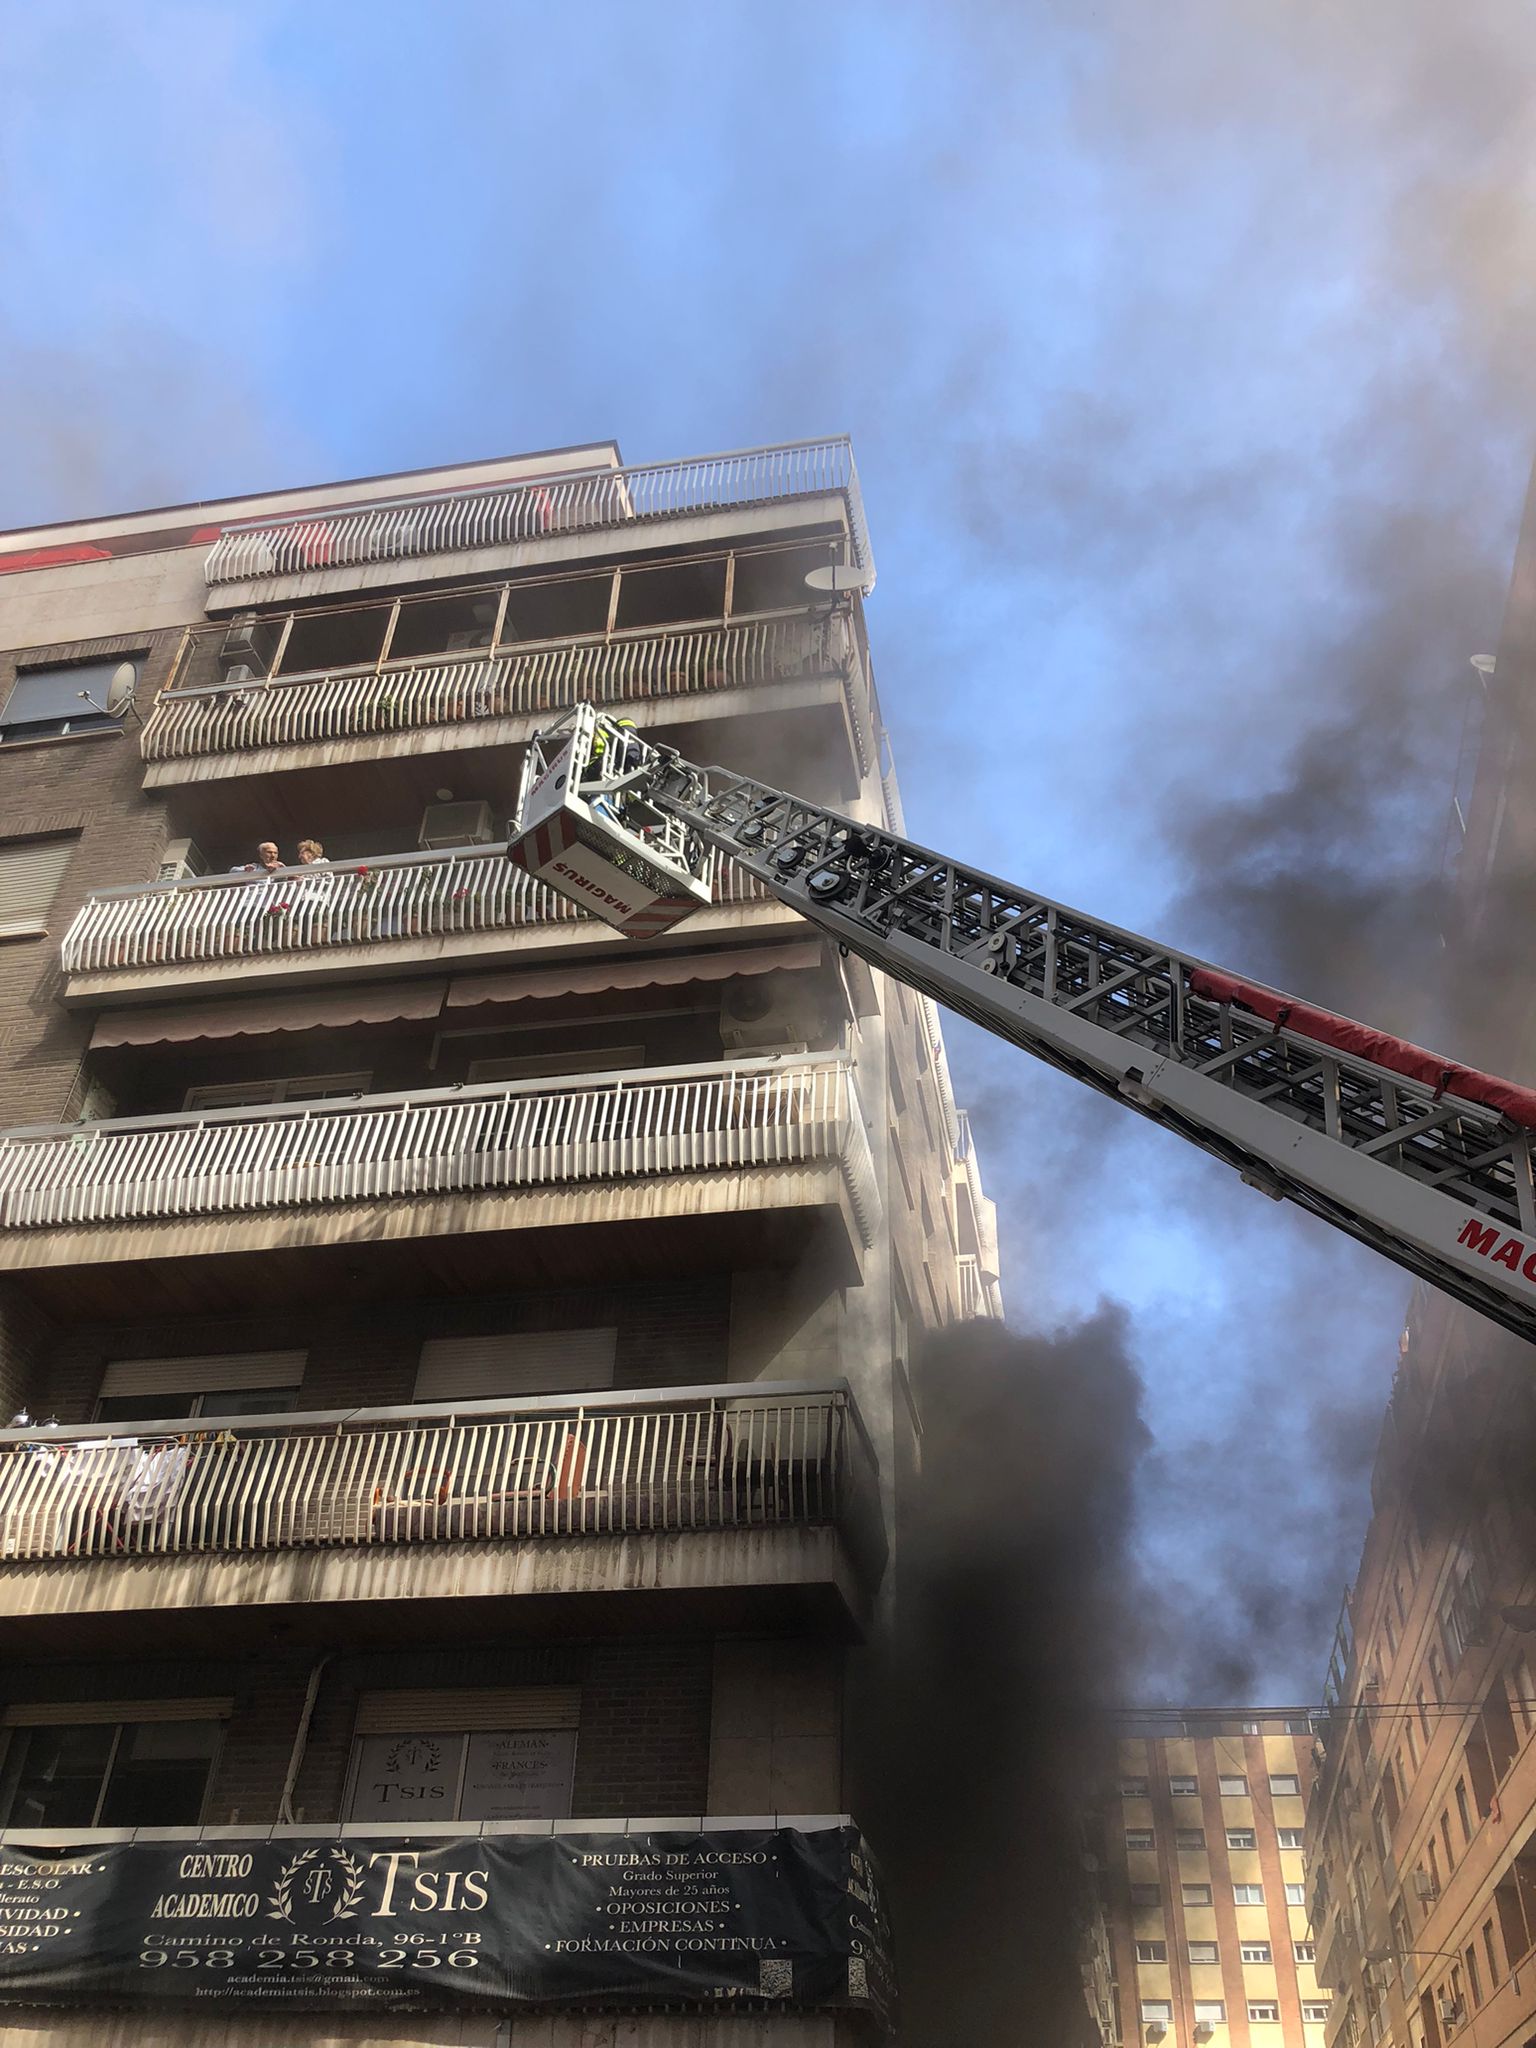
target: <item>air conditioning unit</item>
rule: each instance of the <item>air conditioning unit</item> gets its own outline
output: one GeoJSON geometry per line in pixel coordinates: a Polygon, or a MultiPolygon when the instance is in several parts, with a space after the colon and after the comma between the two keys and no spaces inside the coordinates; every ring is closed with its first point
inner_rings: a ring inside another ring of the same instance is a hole
{"type": "Polygon", "coordinates": [[[822,1006],[806,974],[771,973],[735,977],[724,983],[719,1021],[724,1048],[735,1053],[805,1050],[822,1027],[822,1006]]]}
{"type": "Polygon", "coordinates": [[[1442,2024],[1452,2026],[1460,2024],[1462,2014],[1462,2006],[1459,1998],[1442,1996],[1437,2000],[1439,2016],[1442,2024]]]}
{"type": "Polygon", "coordinates": [[[1439,1886],[1432,1874],[1417,1870],[1414,1874],[1414,1891],[1419,1899],[1428,1901],[1436,1899],[1439,1895],[1439,1886]]]}
{"type": "Polygon", "coordinates": [[[246,680],[267,675],[269,665],[269,646],[273,636],[272,624],[252,617],[234,620],[226,633],[220,652],[221,662],[226,665],[227,680],[246,680]],[[230,672],[230,664],[243,669],[245,674],[237,676],[230,672]]]}
{"type": "Polygon", "coordinates": [[[201,876],[207,872],[207,862],[201,851],[190,838],[169,841],[164,849],[156,879],[162,883],[178,882],[201,876]]]}
{"type": "Polygon", "coordinates": [[[263,674],[247,663],[236,663],[225,671],[223,679],[226,684],[245,684],[263,680],[263,674]]]}
{"type": "Polygon", "coordinates": [[[438,850],[488,843],[492,838],[491,810],[488,802],[467,800],[437,803],[428,806],[423,813],[417,845],[425,850],[438,850]]]}

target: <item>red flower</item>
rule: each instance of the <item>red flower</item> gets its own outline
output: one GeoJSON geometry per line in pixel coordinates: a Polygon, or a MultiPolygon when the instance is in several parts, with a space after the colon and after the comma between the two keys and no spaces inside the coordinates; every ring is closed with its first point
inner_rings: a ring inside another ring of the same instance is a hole
{"type": "Polygon", "coordinates": [[[470,892],[467,887],[461,887],[453,892],[453,900],[460,900],[468,896],[470,892]]]}
{"type": "Polygon", "coordinates": [[[268,911],[268,915],[288,911],[292,906],[286,902],[278,902],[269,906],[268,911]]]}

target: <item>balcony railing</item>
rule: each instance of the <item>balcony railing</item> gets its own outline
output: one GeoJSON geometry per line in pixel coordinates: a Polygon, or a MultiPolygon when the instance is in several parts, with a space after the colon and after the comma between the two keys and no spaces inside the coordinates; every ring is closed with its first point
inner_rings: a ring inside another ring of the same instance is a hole
{"type": "MultiPolygon", "coordinates": [[[[142,734],[143,757],[152,762],[279,747],[300,746],[552,712],[585,700],[605,705],[718,692],[840,670],[845,652],[845,622],[795,614],[741,624],[555,645],[522,652],[445,657],[377,668],[371,666],[165,691],[158,699],[142,734]]],[[[867,753],[866,719],[851,690],[850,705],[861,747],[867,753]]]]}
{"type": "Polygon", "coordinates": [[[474,489],[232,526],[223,532],[206,559],[207,581],[214,586],[327,569],[541,540],[552,535],[625,527],[640,522],[838,493],[844,498],[856,565],[864,572],[866,591],[874,585],[874,567],[851,446],[845,437],[784,444],[670,463],[633,466],[583,475],[474,489]]]}
{"type": "Polygon", "coordinates": [[[0,1457],[0,1559],[85,1558],[396,1544],[819,1524],[838,1521],[873,1502],[875,1458],[846,1385],[819,1387],[792,1383],[472,1403],[245,1420],[182,1438],[148,1436],[145,1425],[28,1435],[8,1430],[0,1457]]]}
{"type": "Polygon", "coordinates": [[[871,1243],[877,1200],[866,1130],[850,1066],[813,1057],[656,1069],[602,1079],[491,1085],[17,1131],[0,1140],[0,1230],[158,1221],[352,1201],[539,1188],[565,1183],[815,1162],[837,1163],[866,1247],[871,1243]]]}
{"type": "MultiPolygon", "coordinates": [[[[299,954],[362,946],[506,931],[547,923],[594,923],[590,916],[511,866],[500,843],[489,847],[396,855],[345,864],[281,869],[273,875],[244,873],[96,892],[86,899],[65,933],[60,954],[66,975],[81,976],[299,954]]],[[[720,905],[767,900],[768,891],[741,871],[718,870],[714,898],[720,905]]]]}

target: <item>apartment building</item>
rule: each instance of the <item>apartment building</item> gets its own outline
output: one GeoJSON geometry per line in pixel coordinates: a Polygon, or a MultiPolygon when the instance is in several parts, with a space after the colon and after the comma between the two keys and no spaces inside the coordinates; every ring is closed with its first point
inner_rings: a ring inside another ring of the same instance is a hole
{"type": "Polygon", "coordinates": [[[888,2028],[887,1937],[857,1815],[849,1672],[887,1602],[901,1499],[921,1472],[921,1427],[906,1362],[923,1330],[999,1308],[995,1231],[931,1006],[832,949],[758,887],[722,872],[712,906],[661,940],[629,943],[516,872],[502,848],[523,745],[544,718],[589,698],[702,760],[738,763],[873,821],[897,814],[863,614],[874,565],[850,448],[836,440],[634,467],[609,444],[0,535],[0,1400],[0,1920],[8,2042],[113,2042],[395,2041],[569,2048],[826,2048],[888,2028]],[[830,566],[859,572],[855,591],[807,581],[830,566]]]}
{"type": "Polygon", "coordinates": [[[1105,1818],[1101,1859],[1101,1888],[1112,1963],[1117,2040],[1183,2048],[1199,2042],[1234,2048],[1323,2048],[1329,2001],[1316,1976],[1305,1889],[1303,1827],[1312,1770],[1312,1728],[1306,1712],[1229,1709],[1179,1717],[1168,1713],[1124,1718],[1118,1738],[1119,1800],[1105,1818]]]}
{"type": "MultiPolygon", "coordinates": [[[[1536,2039],[1536,1644],[1536,1389],[1529,1346],[1421,1286],[1414,1291],[1371,1481],[1372,1515],[1354,1585],[1344,1605],[1328,1678],[1324,1761],[1308,1816],[1317,1947],[1336,2007],[1328,2048],[1352,2048],[1366,2038],[1381,2048],[1525,2048],[1536,2039]]],[[[1528,1080],[1536,1057],[1533,985],[1522,947],[1536,840],[1531,771],[1536,749],[1536,490],[1532,490],[1496,656],[1472,663],[1467,727],[1452,814],[1447,877],[1454,914],[1446,920],[1447,1013],[1457,1046],[1480,1063],[1528,1080]]]]}

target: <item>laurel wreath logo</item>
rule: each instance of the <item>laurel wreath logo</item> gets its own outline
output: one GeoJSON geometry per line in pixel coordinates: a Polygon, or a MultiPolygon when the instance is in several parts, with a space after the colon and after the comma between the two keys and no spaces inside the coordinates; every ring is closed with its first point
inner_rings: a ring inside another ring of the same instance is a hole
{"type": "Polygon", "coordinates": [[[330,1924],[356,1917],[366,1878],[365,1866],[339,1845],[333,1845],[323,1852],[318,1846],[298,1851],[281,1870],[268,1903],[272,1909],[266,1917],[297,1925],[293,1908],[295,1887],[307,1868],[323,1856],[341,1873],[336,1901],[324,1924],[330,1924]]]}

